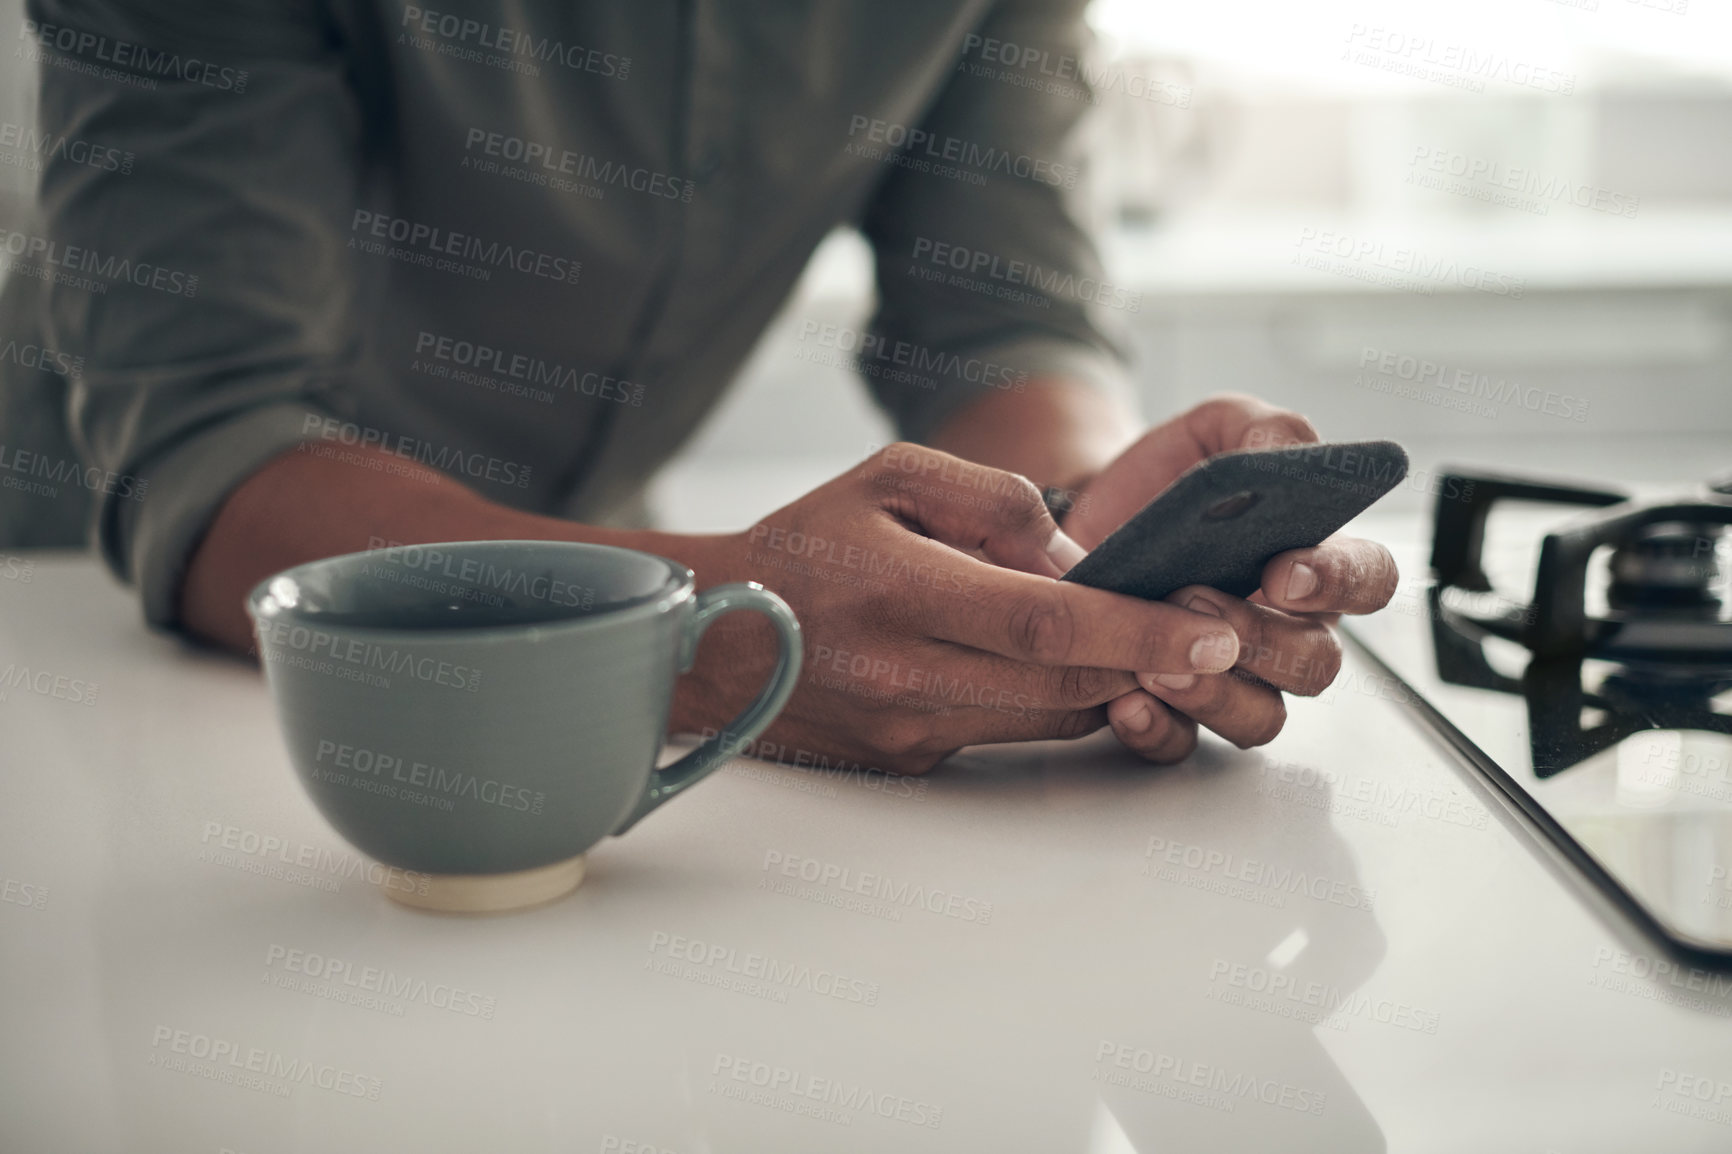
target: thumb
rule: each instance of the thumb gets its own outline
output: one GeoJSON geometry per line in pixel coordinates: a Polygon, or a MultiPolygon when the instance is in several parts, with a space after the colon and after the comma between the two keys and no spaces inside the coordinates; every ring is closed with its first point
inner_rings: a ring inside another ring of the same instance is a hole
{"type": "Polygon", "coordinates": [[[951,547],[983,557],[1001,567],[1057,578],[1082,559],[1086,552],[1054,523],[1037,486],[1021,475],[981,465],[923,446],[898,442],[887,446],[867,462],[863,473],[885,509],[914,524],[929,537],[951,547]]]}

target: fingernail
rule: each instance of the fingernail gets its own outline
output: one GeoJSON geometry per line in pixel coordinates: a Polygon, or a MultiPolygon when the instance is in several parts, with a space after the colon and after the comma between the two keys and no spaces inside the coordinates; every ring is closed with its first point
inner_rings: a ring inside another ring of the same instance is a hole
{"type": "Polygon", "coordinates": [[[1211,673],[1223,672],[1232,667],[1238,656],[1238,645],[1236,636],[1231,632],[1206,634],[1195,641],[1189,651],[1189,661],[1196,672],[1211,673]]]}
{"type": "Polygon", "coordinates": [[[1296,563],[1292,565],[1284,599],[1291,601],[1302,600],[1312,595],[1318,589],[1319,579],[1315,570],[1307,564],[1296,563]]]}
{"type": "Polygon", "coordinates": [[[1046,552],[1061,571],[1068,571],[1086,556],[1085,550],[1060,529],[1056,529],[1046,546],[1046,552]]]}
{"type": "Polygon", "coordinates": [[[1185,604],[1185,608],[1192,611],[1219,617],[1223,616],[1220,608],[1210,601],[1200,596],[1194,596],[1185,604]]]}
{"type": "Polygon", "coordinates": [[[1193,687],[1197,681],[1196,674],[1159,674],[1151,675],[1150,679],[1160,685],[1168,689],[1178,691],[1187,690],[1193,687]]]}
{"type": "Polygon", "coordinates": [[[1153,722],[1153,716],[1152,709],[1146,701],[1138,701],[1131,712],[1123,718],[1122,723],[1126,729],[1133,733],[1140,734],[1148,732],[1153,722]]]}

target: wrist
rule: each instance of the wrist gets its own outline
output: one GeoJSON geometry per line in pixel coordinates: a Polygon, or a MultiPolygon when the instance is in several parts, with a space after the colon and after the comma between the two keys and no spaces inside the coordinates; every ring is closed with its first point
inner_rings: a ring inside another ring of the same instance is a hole
{"type": "Polygon", "coordinates": [[[744,542],[744,534],[678,534],[652,530],[617,530],[617,539],[605,543],[665,557],[684,565],[694,573],[695,589],[702,590],[732,581],[747,580],[740,565],[744,542]]]}

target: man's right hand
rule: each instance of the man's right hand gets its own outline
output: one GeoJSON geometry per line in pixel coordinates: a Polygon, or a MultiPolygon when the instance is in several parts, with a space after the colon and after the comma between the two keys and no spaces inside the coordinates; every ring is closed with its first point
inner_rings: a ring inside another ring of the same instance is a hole
{"type": "MultiPolygon", "coordinates": [[[[711,540],[700,582],[757,580],[789,601],[805,629],[805,662],[799,687],[763,742],[906,773],[922,773],[959,748],[972,744],[1081,736],[1107,725],[1106,703],[1137,687],[1136,673],[1220,673],[1239,658],[1239,641],[1224,618],[1055,580],[1084,553],[1056,527],[1031,481],[918,445],[894,444],[740,534],[711,540]]],[[[767,678],[775,653],[766,627],[743,614],[720,620],[705,637],[694,672],[680,679],[673,718],[677,730],[720,729],[767,678]]],[[[1173,756],[1182,758],[1194,743],[1194,734],[1173,728],[1173,756]]],[[[1162,761],[1160,748],[1144,749],[1144,755],[1162,761]]]]}

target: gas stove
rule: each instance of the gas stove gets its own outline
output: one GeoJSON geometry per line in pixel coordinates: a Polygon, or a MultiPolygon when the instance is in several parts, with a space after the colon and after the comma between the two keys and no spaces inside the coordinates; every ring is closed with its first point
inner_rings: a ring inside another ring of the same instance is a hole
{"type": "Polygon", "coordinates": [[[1385,611],[1350,623],[1347,630],[1406,688],[1418,713],[1644,931],[1691,963],[1732,969],[1732,475],[1687,493],[1638,499],[1625,491],[1457,469],[1439,477],[1429,577],[1409,583],[1385,611]]]}

